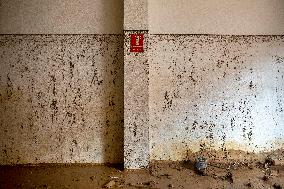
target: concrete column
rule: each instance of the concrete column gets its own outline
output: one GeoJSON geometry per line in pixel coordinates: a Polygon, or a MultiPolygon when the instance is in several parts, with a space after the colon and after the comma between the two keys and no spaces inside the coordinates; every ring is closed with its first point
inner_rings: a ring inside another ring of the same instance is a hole
{"type": "Polygon", "coordinates": [[[124,3],[124,165],[126,169],[138,169],[147,167],[149,163],[149,111],[148,104],[149,68],[147,56],[148,42],[148,23],[147,0],[125,0],[124,3]],[[143,52],[130,52],[131,41],[130,36],[132,34],[144,34],[144,39],[143,52]]]}

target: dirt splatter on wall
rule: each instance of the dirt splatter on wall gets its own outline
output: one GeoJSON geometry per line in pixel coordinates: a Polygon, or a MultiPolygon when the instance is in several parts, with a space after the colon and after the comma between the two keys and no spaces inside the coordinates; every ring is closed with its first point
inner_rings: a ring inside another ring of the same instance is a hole
{"type": "Polygon", "coordinates": [[[212,149],[225,151],[230,149],[259,152],[273,150],[284,147],[284,101],[284,36],[237,36],[215,35],[150,35],[149,46],[150,83],[149,87],[150,131],[150,147],[151,159],[160,160],[184,160],[189,150],[194,152],[207,149],[212,149]]]}
{"type": "Polygon", "coordinates": [[[0,164],[19,163],[63,163],[74,162],[103,163],[110,162],[115,163],[123,161],[123,35],[0,35],[0,126],[1,130],[0,149],[0,164]]]}

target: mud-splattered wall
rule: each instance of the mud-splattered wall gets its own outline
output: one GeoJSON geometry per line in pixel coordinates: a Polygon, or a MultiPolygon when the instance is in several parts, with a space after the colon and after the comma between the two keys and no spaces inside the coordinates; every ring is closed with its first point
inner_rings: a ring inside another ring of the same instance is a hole
{"type": "Polygon", "coordinates": [[[90,163],[123,162],[123,35],[116,35],[0,35],[0,127],[1,131],[0,142],[0,164],[19,163],[41,163],[45,162],[52,163],[78,162],[82,163],[86,162],[90,163]]]}
{"type": "Polygon", "coordinates": [[[182,160],[186,158],[188,152],[194,152],[206,149],[210,150],[214,149],[226,151],[230,149],[259,152],[263,150],[273,150],[284,147],[284,40],[284,36],[239,36],[205,35],[150,35],[149,46],[150,83],[149,87],[150,143],[151,159],[174,160],[182,160]]]}
{"type": "Polygon", "coordinates": [[[43,163],[86,162],[90,163],[123,162],[123,98],[126,98],[125,104],[130,105],[125,114],[128,120],[125,129],[125,157],[127,168],[137,168],[148,165],[148,142],[150,142],[151,159],[180,160],[186,158],[187,152],[207,149],[216,149],[220,150],[237,149],[248,151],[274,150],[283,147],[284,120],[283,111],[283,78],[284,36],[225,36],[227,35],[283,35],[283,0],[228,1],[224,0],[204,1],[185,0],[149,1],[129,0],[123,9],[123,0],[86,0],[80,1],[72,0],[0,0],[0,33],[14,35],[0,35],[0,130],[0,163],[43,163]],[[135,32],[145,32],[145,54],[129,54],[128,49],[130,32],[135,32]],[[127,91],[123,94],[123,73],[125,77],[127,91]],[[148,73],[150,83],[135,85],[139,79],[148,82],[148,73]],[[131,118],[142,120],[137,128],[131,118]],[[123,72],[123,45],[125,52],[125,72],[123,72]],[[144,73],[138,77],[132,77],[139,72],[144,73]],[[150,129],[148,129],[148,114],[150,119],[150,129]],[[147,93],[149,86],[149,105],[147,93]],[[139,57],[145,58],[141,63],[139,57]]]}

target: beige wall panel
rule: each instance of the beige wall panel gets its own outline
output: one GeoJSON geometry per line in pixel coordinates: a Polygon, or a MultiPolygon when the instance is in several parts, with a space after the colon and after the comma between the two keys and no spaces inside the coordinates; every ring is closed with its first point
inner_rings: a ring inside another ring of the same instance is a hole
{"type": "Polygon", "coordinates": [[[149,0],[149,32],[158,34],[160,33],[185,34],[221,34],[244,35],[284,35],[284,0],[149,0]]]}
{"type": "Polygon", "coordinates": [[[5,34],[113,34],[122,33],[123,27],[123,0],[0,0],[0,33],[5,34]]]}

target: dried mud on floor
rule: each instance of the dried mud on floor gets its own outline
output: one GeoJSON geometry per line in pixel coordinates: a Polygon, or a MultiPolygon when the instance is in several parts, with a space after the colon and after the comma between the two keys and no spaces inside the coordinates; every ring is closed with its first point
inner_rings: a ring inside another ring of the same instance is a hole
{"type": "Polygon", "coordinates": [[[153,162],[148,170],[131,170],[123,171],[118,167],[103,165],[84,165],[80,164],[58,165],[45,164],[34,166],[23,165],[11,166],[0,166],[0,188],[46,188],[50,189],[55,188],[76,188],[80,189],[97,188],[124,188],[129,189],[134,188],[158,188],[162,189],[171,188],[213,189],[218,188],[250,188],[279,189],[284,187],[284,166],[266,166],[262,163],[244,164],[237,163],[225,164],[209,164],[207,169],[205,175],[198,175],[194,169],[193,163],[189,161],[183,162],[153,162]]]}

